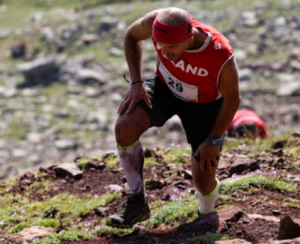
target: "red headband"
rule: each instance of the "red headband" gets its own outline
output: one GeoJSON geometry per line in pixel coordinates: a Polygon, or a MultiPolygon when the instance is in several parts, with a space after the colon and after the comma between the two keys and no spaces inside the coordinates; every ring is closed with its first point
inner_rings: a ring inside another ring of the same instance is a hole
{"type": "Polygon", "coordinates": [[[165,24],[161,22],[156,18],[155,19],[152,27],[153,35],[156,41],[166,44],[176,44],[182,42],[186,40],[192,36],[192,18],[190,15],[190,17],[186,23],[182,25],[177,26],[173,26],[165,24]]]}

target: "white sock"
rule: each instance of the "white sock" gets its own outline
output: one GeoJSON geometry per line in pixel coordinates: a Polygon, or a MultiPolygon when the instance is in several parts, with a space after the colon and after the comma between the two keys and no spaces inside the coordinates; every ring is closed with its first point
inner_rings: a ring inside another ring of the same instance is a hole
{"type": "Polygon", "coordinates": [[[139,141],[136,142],[129,146],[122,146],[118,145],[118,153],[121,165],[125,173],[129,188],[131,193],[134,193],[139,192],[143,190],[143,173],[144,157],[144,153],[141,145],[139,141]]]}
{"type": "Polygon", "coordinates": [[[200,204],[199,210],[201,214],[205,214],[209,213],[213,211],[215,205],[215,201],[216,201],[219,194],[220,184],[219,180],[216,178],[217,183],[215,188],[211,193],[207,195],[203,195],[197,190],[196,190],[200,204]]]}

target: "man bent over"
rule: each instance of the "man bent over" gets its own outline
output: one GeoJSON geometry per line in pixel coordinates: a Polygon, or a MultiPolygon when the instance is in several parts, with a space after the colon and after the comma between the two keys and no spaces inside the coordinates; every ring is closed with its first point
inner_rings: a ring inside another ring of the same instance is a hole
{"type": "Polygon", "coordinates": [[[181,120],[188,141],[192,148],[191,165],[194,183],[200,204],[199,211],[203,215],[212,211],[219,192],[220,183],[215,175],[224,135],[239,105],[238,73],[231,46],[228,40],[214,28],[197,21],[185,10],[173,7],[151,11],[129,26],[125,34],[125,53],[131,79],[130,89],[118,110],[119,115],[115,128],[117,146],[120,162],[125,173],[131,194],[128,198],[126,207],[123,213],[107,217],[107,225],[124,228],[128,228],[137,222],[142,221],[150,217],[150,210],[144,194],[143,177],[143,170],[144,156],[142,146],[139,141],[140,136],[152,126],[161,126],[174,115],[178,115],[181,120]],[[154,76],[144,80],[141,71],[142,41],[151,37],[157,53],[156,72],[154,76]]]}

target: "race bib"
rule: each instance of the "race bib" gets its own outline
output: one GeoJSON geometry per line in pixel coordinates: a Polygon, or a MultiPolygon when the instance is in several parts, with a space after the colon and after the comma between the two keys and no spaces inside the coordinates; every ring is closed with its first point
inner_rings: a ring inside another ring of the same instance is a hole
{"type": "Polygon", "coordinates": [[[159,70],[168,86],[171,91],[174,95],[182,100],[192,102],[197,102],[198,100],[198,87],[193,85],[189,85],[173,76],[162,63],[160,63],[159,68],[159,70]]]}

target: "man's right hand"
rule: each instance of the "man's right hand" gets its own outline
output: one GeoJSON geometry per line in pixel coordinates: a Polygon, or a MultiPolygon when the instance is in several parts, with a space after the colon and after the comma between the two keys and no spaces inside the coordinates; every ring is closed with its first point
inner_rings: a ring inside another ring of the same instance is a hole
{"type": "Polygon", "coordinates": [[[128,114],[132,111],[135,106],[140,100],[144,100],[149,108],[152,108],[152,106],[149,98],[144,85],[142,84],[144,83],[136,83],[138,84],[131,85],[131,87],[129,91],[126,95],[118,110],[119,115],[120,114],[123,114],[126,110],[126,114],[128,114]]]}

